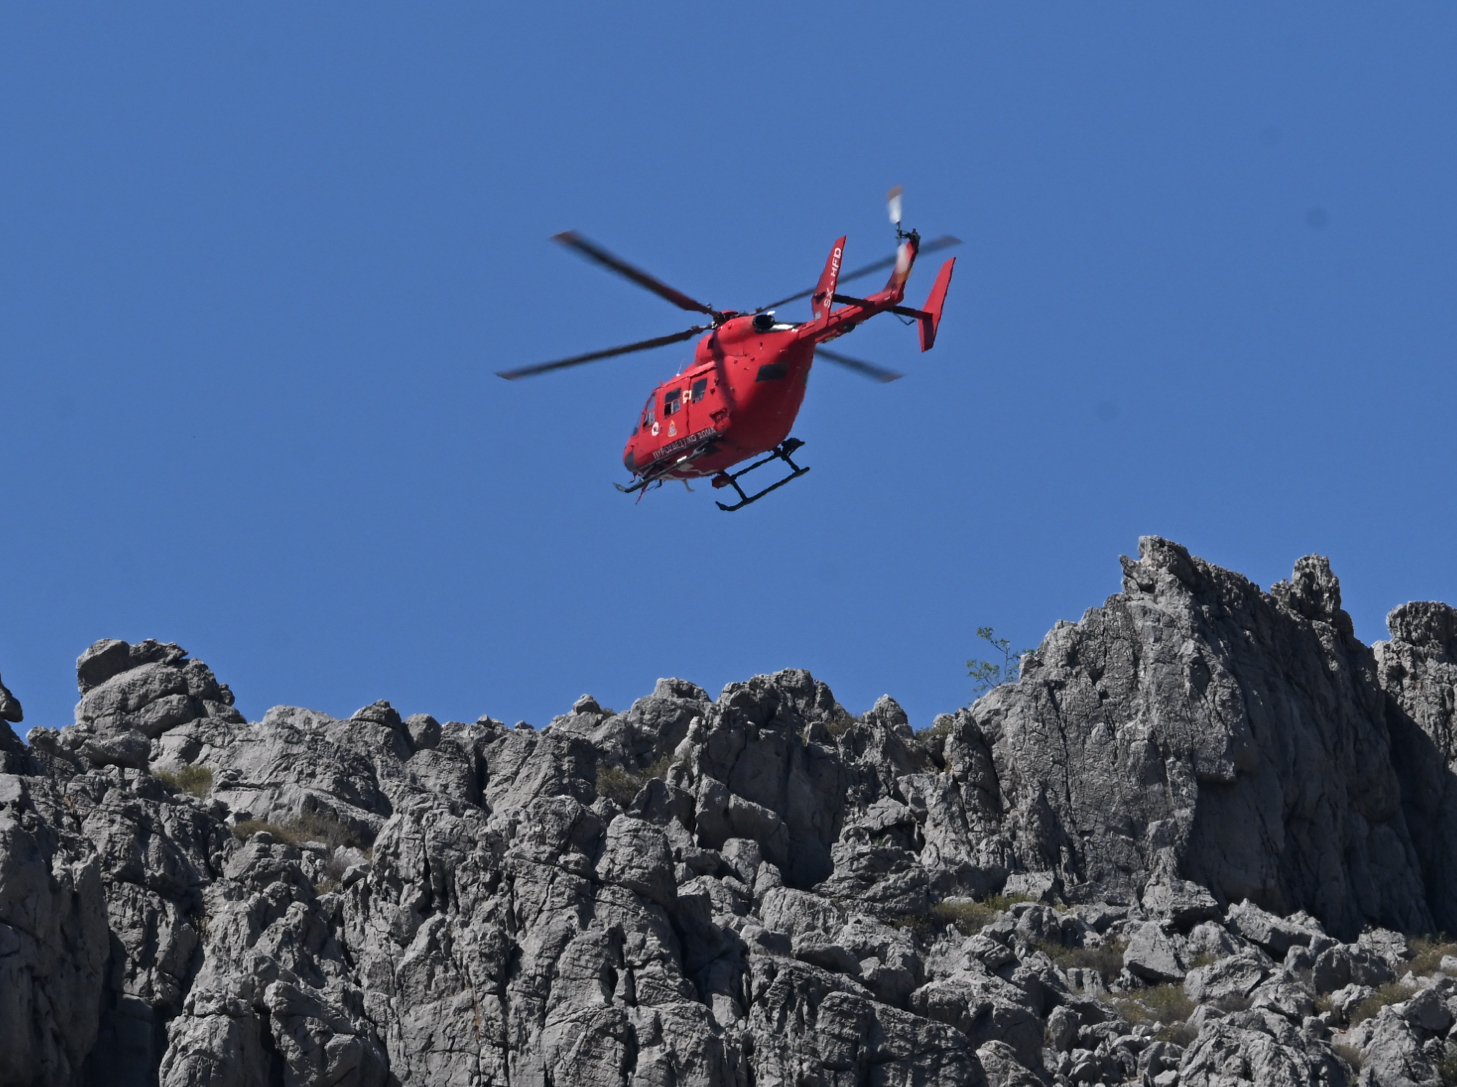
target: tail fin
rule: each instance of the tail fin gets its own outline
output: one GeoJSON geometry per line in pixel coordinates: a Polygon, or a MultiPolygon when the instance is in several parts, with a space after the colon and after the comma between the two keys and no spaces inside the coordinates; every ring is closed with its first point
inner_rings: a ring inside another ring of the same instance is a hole
{"type": "Polygon", "coordinates": [[[929,350],[934,344],[943,310],[945,299],[953,273],[955,258],[951,258],[944,263],[938,275],[929,297],[919,317],[922,352],[929,350]]]}
{"type": "Polygon", "coordinates": [[[813,318],[818,319],[828,313],[831,307],[840,271],[846,236],[841,236],[834,245],[828,258],[823,272],[816,286],[811,299],[813,318]]]}

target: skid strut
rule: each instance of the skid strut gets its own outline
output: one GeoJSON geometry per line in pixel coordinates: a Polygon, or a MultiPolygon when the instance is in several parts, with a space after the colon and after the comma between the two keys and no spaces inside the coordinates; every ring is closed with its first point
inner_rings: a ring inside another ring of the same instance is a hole
{"type": "Polygon", "coordinates": [[[799,439],[789,438],[776,447],[769,455],[734,474],[720,472],[710,480],[715,488],[731,486],[739,493],[740,502],[730,505],[716,503],[721,510],[732,512],[743,508],[809,471],[809,467],[800,467],[793,462],[791,455],[804,445],[799,439]],[[741,477],[777,459],[784,461],[791,470],[791,474],[751,496],[746,494],[738,482],[741,477]]]}
{"type": "Polygon", "coordinates": [[[639,498],[653,484],[660,484],[670,476],[672,472],[683,468],[712,451],[713,443],[709,441],[673,461],[659,461],[645,468],[641,477],[627,486],[613,482],[616,489],[624,494],[639,493],[639,498]]]}

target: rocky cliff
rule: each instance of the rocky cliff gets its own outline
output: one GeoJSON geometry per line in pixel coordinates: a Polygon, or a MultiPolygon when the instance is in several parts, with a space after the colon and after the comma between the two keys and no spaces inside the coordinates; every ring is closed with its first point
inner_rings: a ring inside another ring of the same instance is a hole
{"type": "MultiPolygon", "coordinates": [[[[98,641],[79,658],[75,725],[30,730],[27,746],[0,724],[0,1084],[330,1085],[349,1084],[675,1085],[1190,1084],[1442,1083],[1457,1078],[1457,1045],[1446,1041],[1457,1011],[1457,951],[1431,935],[1457,927],[1457,615],[1445,604],[1407,603],[1389,616],[1390,640],[1369,648],[1355,638],[1328,563],[1313,555],[1267,592],[1158,538],[1124,561],[1123,591],[1049,634],[1012,683],[916,735],[892,699],[854,718],[809,674],[792,670],[729,685],[716,700],[690,682],[668,680],[620,714],[585,696],[542,730],[401,716],[381,701],[345,720],[286,706],[248,723],[211,670],[175,645],[98,641]]],[[[0,718],[20,721],[20,703],[0,686],[0,718]]]]}

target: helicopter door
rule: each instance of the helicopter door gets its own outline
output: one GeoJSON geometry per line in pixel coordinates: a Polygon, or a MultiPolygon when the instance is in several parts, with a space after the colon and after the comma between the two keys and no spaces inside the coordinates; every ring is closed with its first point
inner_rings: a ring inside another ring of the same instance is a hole
{"type": "Polygon", "coordinates": [[[667,445],[686,435],[688,418],[685,410],[686,405],[682,387],[664,390],[661,429],[658,440],[660,444],[667,445]]]}
{"type": "Polygon", "coordinates": [[[706,400],[710,382],[709,375],[703,375],[693,379],[685,393],[687,404],[687,416],[684,433],[695,433],[713,425],[710,413],[713,406],[706,400]]]}

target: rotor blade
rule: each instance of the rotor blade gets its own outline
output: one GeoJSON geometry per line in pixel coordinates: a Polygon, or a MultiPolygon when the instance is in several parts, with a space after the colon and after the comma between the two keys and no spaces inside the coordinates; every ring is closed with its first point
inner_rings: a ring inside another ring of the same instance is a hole
{"type": "Polygon", "coordinates": [[[833,352],[821,347],[816,349],[816,355],[867,377],[886,383],[899,379],[905,375],[872,364],[833,352]]]}
{"type": "MultiPolygon", "coordinates": [[[[896,263],[897,255],[893,255],[851,272],[842,274],[837,281],[843,283],[891,267],[896,263]]],[[[940,250],[961,244],[961,240],[947,234],[919,246],[917,258],[940,250]]]]}
{"type": "MultiPolygon", "coordinates": [[[[853,271],[839,275],[838,283],[844,283],[893,266],[898,258],[893,254],[888,257],[853,271]]],[[[961,240],[949,235],[945,235],[922,245],[918,251],[918,257],[960,244],[961,240]]],[[[761,307],[756,312],[767,311],[811,295],[814,291],[814,287],[761,307]]]]}
{"type": "Polygon", "coordinates": [[[685,310],[694,311],[712,315],[716,313],[711,308],[668,286],[650,275],[626,263],[573,231],[565,231],[552,236],[552,240],[571,247],[586,257],[625,277],[685,310]]]}
{"type": "Polygon", "coordinates": [[[571,367],[596,360],[673,344],[689,339],[698,334],[710,330],[705,326],[696,326],[679,333],[550,362],[497,373],[502,378],[513,380],[559,369],[571,367]]]}

